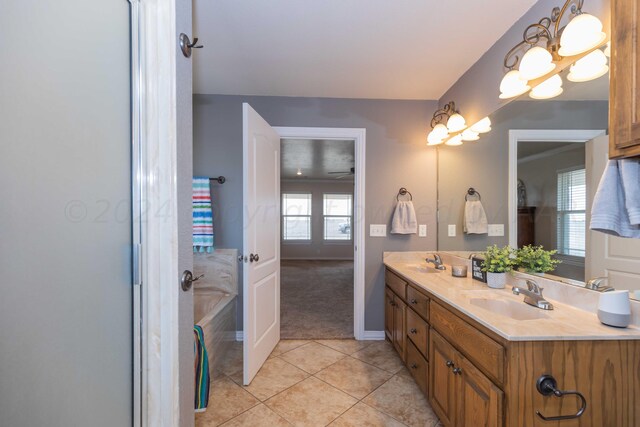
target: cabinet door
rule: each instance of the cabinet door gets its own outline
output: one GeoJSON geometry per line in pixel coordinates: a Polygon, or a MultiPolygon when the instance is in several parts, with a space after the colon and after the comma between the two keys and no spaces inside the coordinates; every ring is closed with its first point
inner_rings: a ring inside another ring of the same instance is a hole
{"type": "Polygon", "coordinates": [[[640,156],[640,104],[638,100],[640,89],[640,46],[637,42],[640,38],[640,6],[637,0],[611,0],[611,20],[612,32],[610,70],[610,106],[609,125],[610,147],[609,153],[611,158],[621,158],[635,156],[640,156]]]}
{"type": "Polygon", "coordinates": [[[406,359],[405,355],[406,347],[406,312],[407,306],[397,295],[394,299],[393,343],[396,350],[404,363],[406,359]]]}
{"type": "Polygon", "coordinates": [[[394,309],[394,295],[388,287],[385,290],[385,334],[388,339],[393,343],[393,331],[394,309]]]}
{"type": "Polygon", "coordinates": [[[472,426],[501,427],[503,424],[503,392],[499,389],[483,374],[465,358],[460,354],[455,361],[457,370],[455,375],[456,379],[456,392],[457,398],[456,421],[456,425],[460,427],[472,426]]]}
{"type": "Polygon", "coordinates": [[[455,382],[456,376],[453,372],[456,356],[456,352],[452,346],[443,338],[432,329],[430,331],[430,351],[429,364],[430,372],[429,376],[430,384],[429,389],[431,406],[442,422],[446,426],[454,426],[455,404],[455,382]]]}

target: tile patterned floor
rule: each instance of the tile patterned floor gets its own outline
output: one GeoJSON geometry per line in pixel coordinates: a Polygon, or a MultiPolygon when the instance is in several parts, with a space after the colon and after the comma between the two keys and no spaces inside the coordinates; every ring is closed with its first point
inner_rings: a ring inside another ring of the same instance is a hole
{"type": "Polygon", "coordinates": [[[441,427],[438,419],[390,344],[382,341],[328,340],[283,340],[278,345],[250,385],[246,387],[242,386],[242,374],[241,347],[232,352],[237,356],[226,365],[224,371],[226,376],[212,383],[210,406],[206,412],[196,414],[196,427],[232,426],[269,427],[289,426],[376,427],[441,427]]]}

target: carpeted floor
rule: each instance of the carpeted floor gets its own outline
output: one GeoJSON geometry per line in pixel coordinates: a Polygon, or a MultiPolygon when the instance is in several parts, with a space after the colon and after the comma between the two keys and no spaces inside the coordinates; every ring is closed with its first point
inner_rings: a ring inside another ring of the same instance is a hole
{"type": "Polygon", "coordinates": [[[330,339],[353,338],[353,306],[354,302],[353,279],[353,261],[286,260],[281,262],[281,339],[330,339]]]}

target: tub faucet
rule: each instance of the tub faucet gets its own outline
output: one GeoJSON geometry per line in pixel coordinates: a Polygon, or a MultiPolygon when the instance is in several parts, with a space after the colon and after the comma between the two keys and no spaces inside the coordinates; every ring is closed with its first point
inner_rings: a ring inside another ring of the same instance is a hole
{"type": "Polygon", "coordinates": [[[528,289],[524,289],[518,286],[512,287],[512,292],[516,295],[524,294],[524,302],[528,304],[544,310],[553,310],[553,305],[544,299],[542,293],[543,288],[540,288],[535,281],[531,280],[526,280],[526,282],[528,289]]]}
{"type": "Polygon", "coordinates": [[[613,287],[606,285],[603,286],[603,283],[608,280],[607,279],[606,277],[596,277],[598,278],[593,278],[588,281],[585,285],[585,288],[593,290],[600,292],[606,292],[615,290],[613,287]]]}
{"type": "Polygon", "coordinates": [[[442,263],[442,259],[441,258],[438,254],[434,254],[434,259],[432,259],[426,258],[425,260],[428,264],[431,263],[433,264],[435,269],[441,271],[446,270],[446,266],[442,263]]]}

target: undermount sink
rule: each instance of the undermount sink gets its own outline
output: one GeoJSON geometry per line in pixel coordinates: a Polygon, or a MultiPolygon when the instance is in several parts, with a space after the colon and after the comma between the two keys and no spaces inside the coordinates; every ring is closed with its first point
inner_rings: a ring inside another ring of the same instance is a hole
{"type": "Polygon", "coordinates": [[[528,305],[523,302],[518,302],[509,300],[482,298],[472,298],[469,302],[473,305],[500,315],[511,318],[515,320],[531,320],[549,318],[542,310],[528,305]]]}
{"type": "Polygon", "coordinates": [[[412,270],[417,271],[421,273],[441,273],[442,271],[443,270],[438,270],[434,268],[428,266],[424,264],[410,264],[406,266],[412,270]]]}

